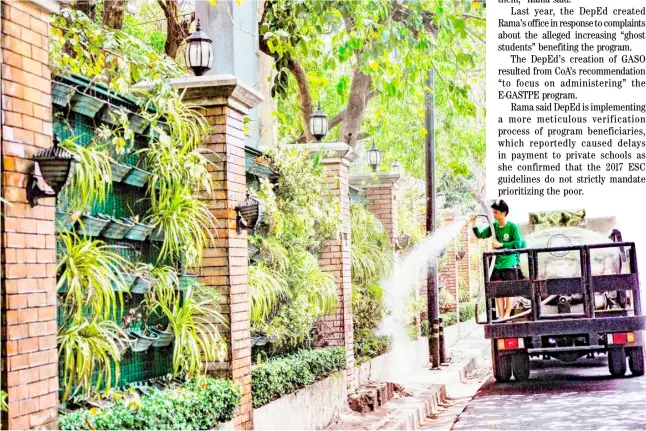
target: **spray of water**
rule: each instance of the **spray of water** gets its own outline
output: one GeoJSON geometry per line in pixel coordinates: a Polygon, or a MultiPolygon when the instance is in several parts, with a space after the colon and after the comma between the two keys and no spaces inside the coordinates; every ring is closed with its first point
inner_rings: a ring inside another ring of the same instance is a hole
{"type": "MultiPolygon", "coordinates": [[[[421,270],[431,262],[435,262],[437,258],[445,248],[456,236],[464,224],[463,222],[455,222],[436,230],[433,235],[428,237],[409,253],[397,256],[393,269],[389,278],[381,281],[381,285],[384,290],[384,297],[389,314],[382,322],[378,330],[379,334],[392,335],[392,348],[391,352],[392,364],[388,377],[390,381],[403,382],[413,373],[419,370],[420,358],[418,357],[420,353],[415,343],[410,340],[407,331],[410,316],[409,309],[411,302],[419,297],[421,270]]],[[[428,357],[427,352],[421,352],[423,356],[428,357]]]]}

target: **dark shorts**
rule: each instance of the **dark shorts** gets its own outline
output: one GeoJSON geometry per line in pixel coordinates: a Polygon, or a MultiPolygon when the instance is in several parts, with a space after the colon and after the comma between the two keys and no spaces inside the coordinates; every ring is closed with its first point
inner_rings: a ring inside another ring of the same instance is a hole
{"type": "Polygon", "coordinates": [[[506,268],[504,269],[494,269],[491,276],[490,281],[507,281],[520,280],[524,279],[524,277],[521,268],[506,268]]]}

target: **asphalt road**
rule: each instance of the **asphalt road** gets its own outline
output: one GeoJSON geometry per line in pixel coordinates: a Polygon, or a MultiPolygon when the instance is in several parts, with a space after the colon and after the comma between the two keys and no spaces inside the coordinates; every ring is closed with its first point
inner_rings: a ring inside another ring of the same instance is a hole
{"type": "Polygon", "coordinates": [[[613,378],[609,375],[605,355],[594,359],[567,365],[554,360],[536,362],[532,364],[532,372],[529,380],[521,383],[512,382],[501,384],[490,378],[483,385],[459,416],[451,429],[460,430],[646,430],[646,376],[632,377],[629,370],[624,378],[613,378]]]}

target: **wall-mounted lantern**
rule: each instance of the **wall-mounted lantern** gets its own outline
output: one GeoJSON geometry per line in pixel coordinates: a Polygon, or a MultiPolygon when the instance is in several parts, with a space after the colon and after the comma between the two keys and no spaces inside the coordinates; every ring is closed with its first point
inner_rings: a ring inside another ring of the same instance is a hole
{"type": "Polygon", "coordinates": [[[319,103],[318,107],[313,113],[310,119],[310,131],[313,137],[319,142],[325,137],[328,131],[328,120],[327,115],[323,112],[319,103]]]}
{"type": "Polygon", "coordinates": [[[375,173],[381,164],[382,160],[382,156],[381,151],[375,146],[374,139],[372,145],[367,152],[369,165],[371,166],[375,173]]]}
{"type": "Polygon", "coordinates": [[[35,155],[33,160],[38,163],[42,177],[50,188],[54,191],[52,193],[42,190],[39,186],[37,177],[32,173],[28,180],[26,192],[27,198],[32,207],[38,206],[38,199],[42,197],[55,197],[69,181],[73,175],[77,160],[76,156],[64,148],[59,146],[59,139],[54,135],[53,146],[50,148],[42,150],[35,155]]]}
{"type": "Polygon", "coordinates": [[[241,233],[242,229],[254,229],[262,216],[262,202],[255,198],[251,197],[250,193],[248,190],[246,194],[246,199],[235,207],[237,214],[237,223],[236,229],[238,233],[241,233]]]}
{"type": "Polygon", "coordinates": [[[466,253],[467,252],[463,249],[459,249],[456,253],[456,256],[457,260],[461,260],[465,257],[466,253]]]}
{"type": "Polygon", "coordinates": [[[187,38],[187,44],[185,54],[185,61],[187,66],[191,68],[196,76],[200,76],[210,70],[213,62],[212,41],[201,29],[200,21],[198,18],[197,22],[196,31],[187,38]]]}
{"type": "Polygon", "coordinates": [[[396,174],[400,174],[401,172],[401,165],[397,158],[395,159],[392,164],[391,167],[391,173],[396,174]]]}
{"type": "Polygon", "coordinates": [[[409,236],[406,234],[402,234],[398,237],[397,242],[398,246],[399,244],[400,249],[405,249],[409,246],[410,242],[410,236],[409,236]]]}

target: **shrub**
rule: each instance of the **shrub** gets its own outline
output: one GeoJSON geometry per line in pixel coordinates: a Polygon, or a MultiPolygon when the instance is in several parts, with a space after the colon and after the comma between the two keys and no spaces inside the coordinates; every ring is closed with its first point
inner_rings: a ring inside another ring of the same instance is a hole
{"type": "Polygon", "coordinates": [[[430,335],[429,328],[429,324],[428,320],[423,320],[421,323],[421,328],[420,326],[421,334],[423,337],[427,337],[430,335]]]}
{"type": "Polygon", "coordinates": [[[355,361],[359,364],[368,361],[373,358],[388,352],[391,348],[392,340],[389,335],[376,335],[372,332],[365,330],[360,332],[354,342],[354,347],[355,361]]]}
{"type": "Polygon", "coordinates": [[[149,394],[141,396],[139,403],[131,399],[118,402],[114,406],[98,409],[81,409],[59,417],[60,430],[163,430],[176,429],[207,430],[215,428],[221,423],[232,419],[235,411],[241,400],[240,388],[229,380],[200,377],[186,383],[185,385],[161,391],[151,387],[149,394]]]}
{"type": "Polygon", "coordinates": [[[257,408],[283,396],[314,383],[345,367],[346,361],[346,351],[340,347],[334,347],[300,352],[292,355],[270,359],[269,361],[252,366],[252,397],[253,407],[257,408]]]}
{"type": "Polygon", "coordinates": [[[461,322],[470,320],[474,318],[475,316],[475,302],[463,302],[465,303],[460,303],[459,307],[460,319],[461,322]]]}

